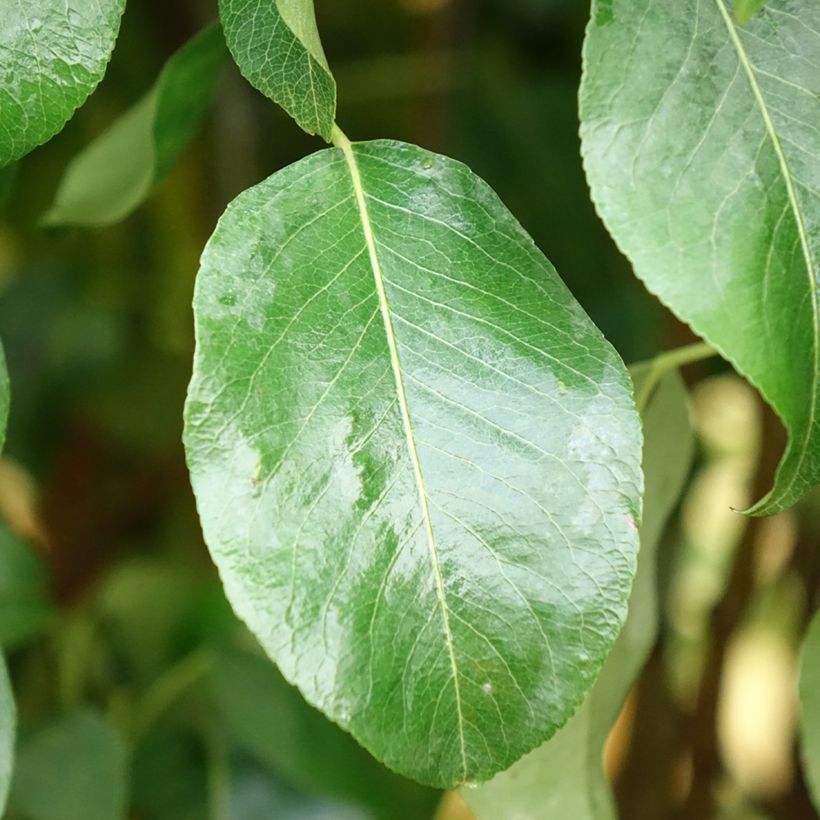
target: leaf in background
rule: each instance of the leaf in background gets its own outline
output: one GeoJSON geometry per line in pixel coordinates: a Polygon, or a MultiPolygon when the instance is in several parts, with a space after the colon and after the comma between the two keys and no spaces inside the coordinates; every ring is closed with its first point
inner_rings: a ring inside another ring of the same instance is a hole
{"type": "Polygon", "coordinates": [[[618,356],[580,308],[548,262],[490,188],[461,164],[405,144],[381,141],[318,152],[242,194],[229,206],[204,254],[195,297],[197,352],[186,411],[185,444],[204,531],[232,604],[291,682],[389,767],[435,787],[488,778],[549,737],[567,720],[592,684],[621,626],[635,565],[641,489],[639,425],[626,372],[618,356]]]}
{"type": "Polygon", "coordinates": [[[10,530],[4,523],[0,522],[0,647],[7,652],[34,638],[45,626],[53,613],[48,594],[46,574],[40,557],[31,544],[10,530]]]}
{"type": "Polygon", "coordinates": [[[758,389],[779,414],[789,432],[789,442],[771,492],[750,510],[757,514],[770,514],[788,507],[820,479],[820,310],[818,306],[820,247],[820,78],[815,57],[820,49],[820,5],[802,0],[771,0],[741,29],[732,21],[728,0],[685,0],[658,4],[647,0],[595,0],[585,45],[581,105],[583,153],[594,200],[605,223],[648,287],[738,368],[758,389]]]}
{"type": "Polygon", "coordinates": [[[3,816],[12,775],[15,731],[15,705],[6,666],[2,656],[0,656],[0,816],[3,816]]]}
{"type": "MultiPolygon", "coordinates": [[[[644,466],[646,487],[638,569],[629,604],[629,616],[595,686],[579,711],[555,737],[486,784],[461,792],[479,818],[514,817],[518,820],[615,820],[616,814],[602,762],[604,746],[629,691],[648,655],[657,634],[658,614],[656,579],[656,551],[665,523],[681,492],[690,468],[694,443],[688,412],[686,390],[677,371],[665,378],[657,388],[644,413],[644,466]]],[[[633,371],[637,389],[643,373],[633,371]]]]}
{"type": "Polygon", "coordinates": [[[284,108],[307,133],[319,135],[330,142],[336,109],[336,86],[323,51],[316,25],[313,0],[220,0],[220,17],[228,46],[242,74],[257,89],[284,108]]]}
{"type": "Polygon", "coordinates": [[[72,160],[61,183],[52,207],[43,220],[49,225],[107,225],[121,220],[143,202],[155,184],[165,176],[193,137],[211,102],[225,54],[224,40],[219,25],[213,25],[196,35],[167,62],[152,89],[127,112],[72,160]]]}
{"type": "Polygon", "coordinates": [[[0,452],[2,452],[5,442],[10,400],[10,390],[9,379],[3,349],[0,345],[0,452]]]}
{"type": "Polygon", "coordinates": [[[307,704],[297,691],[286,683],[276,669],[266,658],[246,651],[222,650],[216,656],[213,668],[213,688],[217,704],[236,743],[258,759],[296,788],[307,793],[329,795],[368,809],[365,816],[391,820],[399,815],[406,820],[429,820],[440,796],[438,792],[415,784],[387,770],[347,734],[307,704]]]}
{"type": "Polygon", "coordinates": [[[29,820],[121,820],[125,813],[126,754],[123,743],[109,723],[99,713],[82,709],[51,720],[20,739],[11,792],[11,807],[29,820]]]}
{"type": "Polygon", "coordinates": [[[59,132],[102,79],[117,36],[126,0],[107,0],[72,2],[65,0],[22,0],[0,4],[0,64],[3,68],[0,86],[0,167],[21,157],[59,132]]]}
{"type": "Polygon", "coordinates": [[[812,795],[815,806],[820,810],[820,616],[815,616],[806,635],[802,652],[799,687],[801,706],[801,742],[804,773],[812,795]]]}

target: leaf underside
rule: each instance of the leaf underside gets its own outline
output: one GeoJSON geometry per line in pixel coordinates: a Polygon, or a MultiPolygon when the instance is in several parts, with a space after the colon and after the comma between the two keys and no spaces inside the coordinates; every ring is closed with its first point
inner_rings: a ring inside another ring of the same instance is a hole
{"type": "Polygon", "coordinates": [[[186,411],[186,451],[206,540],[220,569],[229,599],[291,683],[388,766],[429,785],[444,786],[491,777],[564,724],[590,686],[621,625],[635,564],[641,489],[639,425],[625,368],[536,247],[492,191],[460,163],[400,143],[383,141],[318,152],[244,193],[228,207],[204,254],[195,294],[197,351],[186,411]]]}
{"type": "Polygon", "coordinates": [[[58,133],[101,80],[115,43],[126,0],[5,0],[0,6],[0,65],[4,66],[0,84],[0,167],[16,160],[58,133]]]}
{"type": "MultiPolygon", "coordinates": [[[[644,468],[646,485],[638,569],[629,602],[629,615],[597,681],[581,708],[551,740],[478,789],[465,790],[461,794],[480,818],[514,816],[518,820],[549,820],[566,817],[575,820],[616,820],[617,815],[611,790],[603,769],[603,748],[629,691],[655,641],[658,625],[656,575],[658,544],[667,519],[680,494],[691,465],[694,441],[688,413],[686,390],[677,371],[662,380],[644,412],[644,468]]],[[[636,389],[642,374],[635,373],[636,389]]]]}
{"type": "Polygon", "coordinates": [[[210,104],[225,55],[224,41],[218,25],[213,25],[192,38],[167,62],[154,86],[147,94],[71,161],[44,222],[51,225],[108,225],[123,219],[147,197],[153,187],[170,169],[193,137],[210,104]]]}
{"type": "Polygon", "coordinates": [[[786,508],[820,480],[820,416],[818,409],[820,342],[818,291],[820,284],[820,75],[815,58],[820,49],[820,6],[806,0],[771,0],[741,28],[732,17],[730,0],[689,0],[659,4],[648,0],[595,1],[584,50],[581,114],[584,161],[596,205],[605,223],[647,287],[714,346],[754,384],[782,418],[790,437],[771,492],[750,511],[766,515],[786,508]]]}
{"type": "Polygon", "coordinates": [[[284,108],[307,133],[319,135],[330,142],[336,108],[336,85],[322,50],[314,16],[313,0],[219,0],[220,17],[227,44],[243,76],[257,89],[284,108]]]}
{"type": "Polygon", "coordinates": [[[809,629],[803,646],[800,677],[801,725],[801,747],[804,772],[816,807],[820,810],[820,617],[815,616],[809,629]]]}

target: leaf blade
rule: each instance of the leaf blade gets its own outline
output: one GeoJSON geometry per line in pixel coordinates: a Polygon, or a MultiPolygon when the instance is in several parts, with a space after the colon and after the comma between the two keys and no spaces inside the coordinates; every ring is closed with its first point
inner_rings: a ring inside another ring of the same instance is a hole
{"type": "Polygon", "coordinates": [[[329,143],[334,123],[336,107],[336,86],[322,49],[315,19],[313,0],[253,0],[249,3],[242,0],[219,0],[220,16],[228,46],[242,74],[257,89],[284,108],[307,133],[320,135],[329,143]]]}
{"type": "Polygon", "coordinates": [[[151,90],[71,161],[60,184],[52,206],[43,219],[46,225],[78,225],[99,226],[110,225],[124,218],[143,202],[153,188],[169,171],[192,138],[211,101],[223,60],[224,43],[219,26],[212,25],[193,37],[168,60],[151,90]]]}
{"type": "Polygon", "coordinates": [[[6,69],[0,85],[0,109],[4,126],[0,131],[0,167],[13,162],[58,133],[102,79],[116,39],[126,0],[103,0],[99,3],[67,3],[63,0],[27,0],[27,2],[5,4],[0,13],[0,60],[6,69]]]}
{"type": "Polygon", "coordinates": [[[385,141],[354,146],[315,154],[241,195],[228,209],[204,254],[195,297],[198,347],[186,411],[186,451],[206,539],[221,571],[228,597],[290,682],[390,767],[436,787],[489,776],[555,731],[588,689],[620,625],[634,565],[641,479],[638,464],[640,435],[625,369],[529,238],[489,188],[461,164],[400,143],[385,141]],[[301,646],[314,644],[325,650],[305,660],[301,646]]]}
{"type": "MultiPolygon", "coordinates": [[[[633,683],[648,655],[657,634],[658,607],[656,585],[657,549],[664,526],[681,491],[690,468],[694,450],[694,438],[688,414],[686,389],[679,375],[675,372],[662,380],[644,411],[644,467],[646,479],[645,514],[641,529],[641,546],[636,577],[631,594],[629,615],[595,685],[579,710],[553,738],[486,784],[462,792],[462,796],[480,818],[513,814],[520,820],[542,820],[555,817],[572,817],[576,820],[613,820],[616,816],[611,790],[603,771],[603,752],[607,738],[633,683]]],[[[642,373],[633,371],[637,393],[642,373]]]]}
{"type": "Polygon", "coordinates": [[[820,181],[808,157],[819,140],[812,125],[820,115],[816,72],[810,68],[810,57],[820,46],[815,8],[794,0],[769,3],[743,28],[736,27],[724,0],[690,0],[662,7],[615,2],[610,20],[593,12],[585,45],[585,71],[581,94],[582,137],[585,166],[599,213],[646,285],[754,383],[782,419],[791,435],[771,492],[749,511],[765,515],[788,507],[820,479],[820,428],[817,411],[820,328],[817,313],[817,248],[815,227],[820,221],[820,181]]]}

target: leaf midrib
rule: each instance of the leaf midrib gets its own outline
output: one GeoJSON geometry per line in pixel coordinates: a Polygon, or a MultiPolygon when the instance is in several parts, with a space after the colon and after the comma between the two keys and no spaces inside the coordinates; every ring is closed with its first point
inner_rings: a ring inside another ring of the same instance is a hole
{"type": "Polygon", "coordinates": [[[818,322],[818,295],[816,290],[817,274],[801,207],[798,198],[789,164],[755,72],[755,68],[739,36],[734,23],[723,0],[715,0],[749,82],[777,157],[786,186],[791,208],[794,215],[806,267],[812,304],[812,317],[814,349],[814,363],[812,379],[809,418],[802,440],[802,446],[797,463],[786,486],[782,488],[778,496],[765,499],[753,507],[752,512],[779,504],[790,492],[799,474],[806,457],[813,427],[816,421],[818,384],[818,371],[820,367],[820,326],[818,322]]]}
{"type": "Polygon", "coordinates": [[[446,597],[437,548],[430,515],[428,497],[408,406],[406,392],[390,307],[385,288],[385,283],[357,160],[351,144],[338,127],[334,126],[334,144],[340,147],[344,154],[350,173],[383,319],[394,379],[408,450],[413,467],[420,501],[435,580],[437,597],[442,615],[443,629],[451,667],[456,704],[463,775],[463,780],[467,780],[467,766],[463,715],[457,665],[446,597]]]}

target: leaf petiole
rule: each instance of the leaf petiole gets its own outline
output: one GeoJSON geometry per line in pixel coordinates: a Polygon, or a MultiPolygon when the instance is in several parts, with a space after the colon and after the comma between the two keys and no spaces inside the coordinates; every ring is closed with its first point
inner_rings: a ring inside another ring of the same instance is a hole
{"type": "Polygon", "coordinates": [[[698,342],[665,352],[646,362],[642,362],[629,367],[633,374],[640,369],[646,371],[635,393],[636,405],[639,413],[643,412],[655,388],[661,379],[672,370],[719,355],[717,350],[711,345],[705,342],[698,342]]]}

